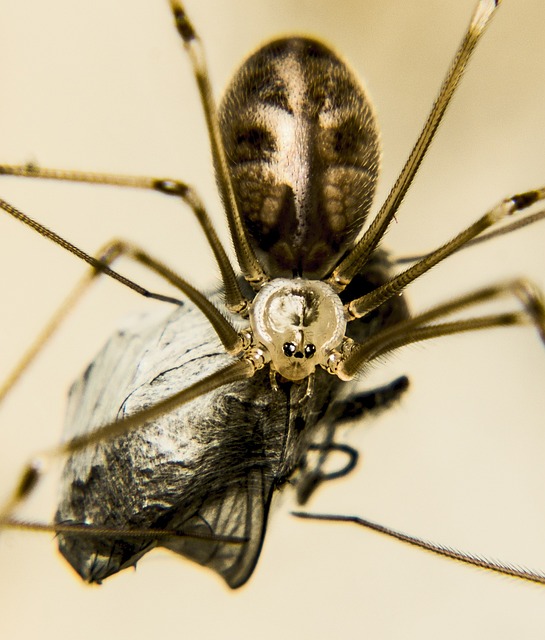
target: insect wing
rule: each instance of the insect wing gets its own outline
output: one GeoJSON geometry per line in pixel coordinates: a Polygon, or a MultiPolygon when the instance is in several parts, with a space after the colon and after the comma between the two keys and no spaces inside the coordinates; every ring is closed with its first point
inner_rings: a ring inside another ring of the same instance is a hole
{"type": "MultiPolygon", "coordinates": [[[[65,467],[57,521],[127,528],[166,528],[206,534],[247,536],[253,544],[235,545],[181,537],[170,540],[139,540],[70,536],[60,537],[60,549],[79,574],[88,581],[98,582],[135,562],[145,553],[159,543],[218,571],[231,584],[237,584],[255,563],[262,537],[270,487],[264,488],[261,473],[246,473],[229,458],[240,445],[240,423],[242,383],[214,392],[162,417],[151,424],[113,440],[100,443],[72,456],[65,467]]],[[[229,361],[206,321],[196,308],[186,305],[162,323],[145,326],[142,321],[120,329],[72,388],[68,412],[66,436],[71,437],[91,430],[99,425],[133,414],[216,370],[229,361]]],[[[256,393],[263,392],[260,384],[251,386],[256,393]]]]}
{"type": "MultiPolygon", "coordinates": [[[[272,391],[268,375],[262,371],[252,379],[218,389],[127,434],[93,445],[71,456],[65,467],[56,521],[125,529],[176,529],[188,534],[247,538],[243,545],[181,536],[163,539],[131,539],[129,533],[118,538],[75,535],[60,536],[60,550],[85,581],[98,582],[130,565],[155,546],[164,546],[220,573],[231,587],[241,586],[251,574],[260,554],[272,492],[290,476],[312,429],[321,414],[313,405],[331,386],[331,377],[325,376],[313,403],[298,403],[296,395],[304,393],[304,385],[272,391]]],[[[231,361],[199,310],[187,303],[164,322],[139,321],[121,328],[71,389],[66,435],[67,439],[139,411],[207,376],[231,361]]]]}

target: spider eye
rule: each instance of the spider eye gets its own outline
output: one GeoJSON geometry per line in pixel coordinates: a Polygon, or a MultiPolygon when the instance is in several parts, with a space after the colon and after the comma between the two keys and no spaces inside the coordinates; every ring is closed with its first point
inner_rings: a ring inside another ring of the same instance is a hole
{"type": "Polygon", "coordinates": [[[290,357],[294,354],[296,350],[296,346],[295,344],[290,342],[286,342],[283,346],[283,352],[285,356],[290,357]]]}
{"type": "Polygon", "coordinates": [[[316,352],[316,347],[315,345],[310,343],[311,344],[306,345],[304,349],[305,358],[311,358],[316,352]]]}

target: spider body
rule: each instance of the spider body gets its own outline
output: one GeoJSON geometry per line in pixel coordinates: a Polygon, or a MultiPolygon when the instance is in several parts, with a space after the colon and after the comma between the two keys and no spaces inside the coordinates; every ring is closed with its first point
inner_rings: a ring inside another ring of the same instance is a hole
{"type": "MultiPolygon", "coordinates": [[[[135,431],[87,448],[69,458],[64,469],[56,521],[126,529],[168,529],[199,534],[248,537],[244,544],[176,537],[165,539],[139,539],[73,535],[60,535],[59,545],[61,552],[84,580],[96,583],[134,564],[155,546],[163,546],[219,573],[233,589],[242,585],[251,576],[261,551],[273,494],[298,475],[299,500],[304,503],[323,478],[319,465],[310,466],[305,460],[309,449],[327,437],[332,438],[338,424],[358,418],[373,407],[374,398],[365,394],[346,394],[345,383],[317,368],[311,395],[305,398],[306,384],[284,381],[272,388],[267,369],[259,371],[252,378],[213,391],[135,431]]],[[[189,302],[164,320],[141,318],[118,331],[71,389],[65,436],[67,440],[105,423],[130,415],[212,373],[231,361],[203,314],[189,302]]],[[[359,339],[407,315],[404,300],[397,297],[393,303],[386,303],[365,322],[350,323],[349,330],[354,339],[359,339]]],[[[390,270],[386,254],[379,251],[362,276],[353,282],[360,291],[372,289],[387,279],[390,270]]],[[[403,384],[393,394],[382,397],[376,407],[386,406],[405,389],[403,384]]]]}
{"type": "MultiPolygon", "coordinates": [[[[58,533],[61,551],[84,580],[97,582],[135,563],[151,548],[162,545],[216,571],[234,589],[249,579],[259,557],[273,493],[288,483],[296,484],[299,502],[304,503],[322,481],[345,474],[356,464],[357,452],[334,441],[338,425],[389,405],[408,387],[405,376],[376,391],[357,392],[351,381],[385,356],[408,344],[463,332],[531,323],[545,337],[545,303],[537,286],[522,278],[497,282],[443,302],[411,317],[402,295],[408,285],[446,258],[483,238],[492,226],[545,198],[545,187],[507,197],[434,251],[408,260],[413,265],[399,272],[380,246],[428,148],[474,48],[499,3],[492,0],[480,0],[426,122],[388,197],[366,230],[361,232],[372,200],[378,172],[378,132],[370,102],[344,63],[322,43],[302,37],[275,41],[256,52],[238,72],[217,115],[200,42],[180,0],[170,0],[175,23],[189,55],[205,115],[218,184],[242,278],[234,270],[194,189],[180,180],[47,169],[34,165],[0,165],[1,174],[148,189],[179,198],[200,223],[219,266],[223,287],[218,297],[205,296],[142,248],[127,242],[114,242],[94,258],[3,200],[1,209],[94,267],[91,278],[106,274],[143,296],[180,306],[166,321],[124,327],[106,346],[72,390],[64,444],[46,453],[48,459],[68,455],[55,524],[48,527],[58,533]],[[128,255],[181,291],[178,298],[147,290],[110,267],[120,255],[128,255]],[[518,310],[486,315],[478,312],[479,305],[507,296],[518,303],[518,310]],[[348,454],[348,464],[335,472],[325,472],[327,457],[333,450],[348,454]]],[[[11,516],[33,491],[44,471],[39,455],[24,467],[17,486],[0,511],[0,527],[32,528],[33,524],[18,522],[11,516]]],[[[525,579],[545,583],[545,577],[452,550],[378,526],[382,532],[445,556],[525,579]]],[[[540,211],[533,218],[503,226],[499,235],[544,218],[540,211]]],[[[24,361],[8,380],[8,391],[31,360],[24,361]]],[[[61,321],[31,351],[35,356],[61,321]]]]}
{"type": "MultiPolygon", "coordinates": [[[[261,549],[273,492],[287,483],[297,470],[304,478],[300,501],[305,501],[315,487],[308,478],[321,472],[305,468],[305,457],[321,429],[333,434],[346,408],[352,418],[364,410],[351,398],[335,403],[344,383],[325,371],[329,355],[347,337],[360,341],[407,315],[404,300],[398,297],[347,329],[342,299],[325,283],[307,278],[324,278],[345,251],[351,249],[371,203],[378,172],[378,129],[366,94],[344,63],[322,43],[306,38],[289,38],[264,45],[243,64],[227,91],[219,112],[220,128],[237,204],[254,246],[271,280],[259,290],[249,310],[255,348],[265,349],[272,374],[278,374],[278,384],[262,369],[248,380],[221,387],[129,434],[91,446],[69,459],[64,472],[62,497],[55,521],[124,528],[180,529],[187,533],[248,537],[242,545],[185,538],[135,540],[61,535],[60,549],[84,580],[98,582],[135,562],[158,543],[217,571],[232,588],[243,584],[253,571],[261,549]]],[[[67,438],[137,412],[221,368],[230,361],[204,317],[188,302],[163,324],[118,332],[71,391],[67,438]]],[[[363,295],[388,281],[391,271],[386,254],[379,251],[345,293],[349,300],[363,295]]]]}

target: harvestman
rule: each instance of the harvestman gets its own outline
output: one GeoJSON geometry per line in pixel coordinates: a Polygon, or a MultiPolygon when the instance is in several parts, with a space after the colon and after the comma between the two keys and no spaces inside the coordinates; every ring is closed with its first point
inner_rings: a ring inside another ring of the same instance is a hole
{"type": "MultiPolygon", "coordinates": [[[[358,240],[372,201],[379,167],[378,128],[367,95],[345,64],[321,42],[302,37],[274,41],[254,53],[237,72],[216,114],[200,42],[179,0],[170,0],[176,26],[191,60],[207,123],[218,184],[242,277],[237,276],[194,189],[178,180],[78,173],[27,166],[0,165],[1,174],[152,189],[184,200],[199,221],[217,260],[223,283],[222,295],[208,298],[140,248],[123,242],[111,243],[93,258],[4,201],[0,208],[91,265],[93,271],[66,302],[1,390],[6,394],[96,275],[106,274],[144,296],[176,305],[176,311],[161,325],[126,326],[114,336],[71,391],[66,440],[61,446],[31,459],[0,515],[0,526],[52,530],[58,533],[61,552],[84,579],[95,583],[133,564],[154,546],[164,546],[217,571],[233,589],[248,581],[259,557],[272,494],[290,480],[296,484],[300,503],[304,503],[322,481],[348,473],[356,463],[356,451],[335,442],[335,430],[342,422],[391,405],[408,386],[404,376],[380,389],[344,395],[345,385],[368,369],[375,360],[407,344],[462,332],[532,322],[545,342],[545,308],[541,294],[529,281],[519,280],[490,285],[411,317],[400,294],[412,282],[454,252],[480,241],[543,218],[543,211],[490,232],[492,226],[545,198],[545,187],[505,199],[453,239],[400,272],[379,245],[417,171],[474,48],[500,1],[480,0],[418,141],[384,205],[358,240]],[[53,526],[17,522],[13,512],[33,491],[50,459],[69,455],[63,475],[63,492],[53,526]],[[181,299],[150,292],[110,268],[120,255],[137,260],[183,292],[181,299]],[[504,296],[519,299],[522,310],[449,321],[449,315],[504,296]],[[345,467],[326,474],[324,463],[333,450],[347,455],[345,467]]],[[[361,519],[300,514],[304,517],[351,520],[439,554],[524,579],[545,583],[543,574],[524,571],[419,540],[361,519]]]]}

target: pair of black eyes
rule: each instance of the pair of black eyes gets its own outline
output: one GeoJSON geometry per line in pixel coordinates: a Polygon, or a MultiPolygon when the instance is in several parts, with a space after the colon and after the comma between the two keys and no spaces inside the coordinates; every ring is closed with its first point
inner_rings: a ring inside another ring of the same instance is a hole
{"type": "Polygon", "coordinates": [[[283,346],[283,352],[285,356],[289,357],[304,358],[302,357],[308,358],[312,357],[316,353],[316,349],[315,345],[311,344],[307,344],[304,348],[304,354],[301,352],[296,350],[296,345],[290,342],[286,342],[283,346]]]}

